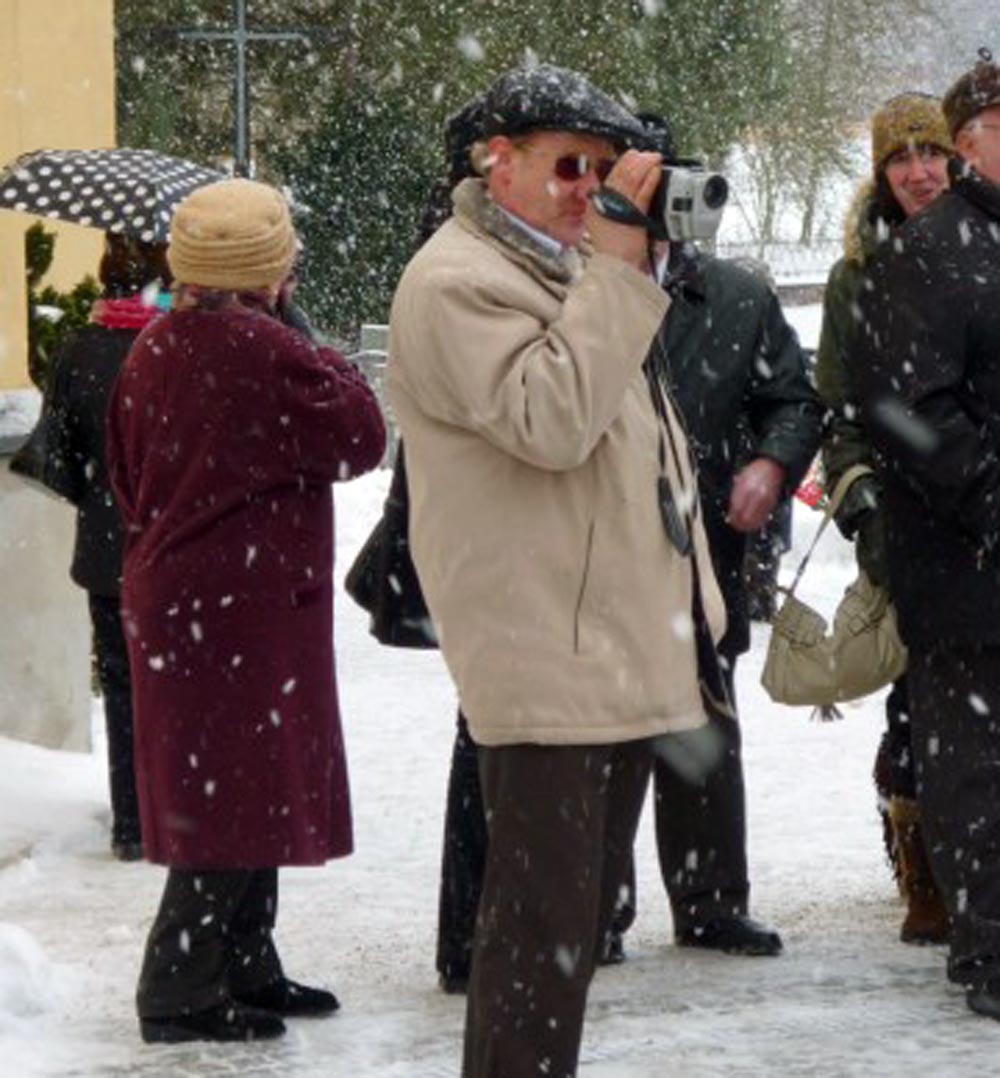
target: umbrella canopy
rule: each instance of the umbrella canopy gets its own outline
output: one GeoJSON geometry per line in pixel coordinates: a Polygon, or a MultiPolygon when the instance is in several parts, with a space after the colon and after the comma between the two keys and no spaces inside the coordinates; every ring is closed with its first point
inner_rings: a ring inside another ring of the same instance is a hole
{"type": "Polygon", "coordinates": [[[41,150],[23,155],[0,171],[0,209],[8,209],[129,235],[145,242],[167,243],[170,223],[174,208],[191,190],[227,178],[223,173],[149,149],[118,148],[85,150],[41,150]]]}

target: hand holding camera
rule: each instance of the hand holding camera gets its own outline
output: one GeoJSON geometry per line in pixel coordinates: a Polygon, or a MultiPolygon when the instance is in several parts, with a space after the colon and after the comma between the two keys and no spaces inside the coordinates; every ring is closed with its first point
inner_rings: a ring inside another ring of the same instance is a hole
{"type": "MultiPolygon", "coordinates": [[[[616,162],[600,191],[612,191],[643,214],[648,211],[659,180],[661,158],[658,153],[628,149],[616,162]]],[[[597,252],[622,258],[644,272],[647,265],[646,241],[643,234],[634,228],[624,227],[631,223],[617,219],[603,212],[594,197],[588,209],[588,228],[594,248],[597,252]]]]}
{"type": "Polygon", "coordinates": [[[643,228],[651,239],[677,241],[710,240],[717,231],[728,195],[728,183],[722,175],[707,171],[699,162],[689,161],[662,165],[656,186],[648,209],[638,205],[613,184],[607,183],[594,194],[592,204],[600,215],[625,225],[643,228]]]}

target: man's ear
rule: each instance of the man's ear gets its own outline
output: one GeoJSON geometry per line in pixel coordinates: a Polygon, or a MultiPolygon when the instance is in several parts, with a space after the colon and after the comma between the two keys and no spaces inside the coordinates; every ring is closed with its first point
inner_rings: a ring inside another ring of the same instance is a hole
{"type": "Polygon", "coordinates": [[[970,123],[958,131],[955,137],[954,143],[956,152],[972,167],[977,167],[979,158],[977,134],[970,123]]]}
{"type": "Polygon", "coordinates": [[[513,160],[515,145],[509,137],[502,135],[495,135],[486,142],[488,168],[490,172],[499,169],[505,169],[509,168],[513,160]]]}

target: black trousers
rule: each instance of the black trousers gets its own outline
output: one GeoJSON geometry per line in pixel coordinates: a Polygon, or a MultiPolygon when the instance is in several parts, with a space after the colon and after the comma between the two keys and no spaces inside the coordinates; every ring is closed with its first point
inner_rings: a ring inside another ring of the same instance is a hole
{"type": "MultiPolygon", "coordinates": [[[[748,911],[749,889],[746,843],[745,789],[739,723],[732,718],[712,712],[705,727],[659,738],[654,768],[655,827],[660,870],[669,899],[676,933],[719,916],[744,914],[748,911]]],[[[735,700],[731,667],[727,674],[731,700],[735,700]]]]}
{"type": "Polygon", "coordinates": [[[471,737],[464,717],[459,711],[448,782],[440,881],[436,966],[439,973],[448,978],[467,978],[470,972],[472,941],[485,867],[488,838],[479,773],[477,748],[471,737]]]}
{"type": "MultiPolygon", "coordinates": [[[[716,917],[744,914],[748,911],[749,887],[746,848],[745,790],[739,725],[734,719],[712,712],[704,728],[657,737],[654,749],[654,804],[656,839],[661,874],[671,905],[674,929],[678,933],[716,917]]],[[[630,852],[621,884],[619,901],[610,926],[613,932],[624,933],[635,920],[637,901],[634,861],[630,852]]],[[[735,706],[735,656],[723,662],[723,674],[730,699],[735,706]]]]}
{"type": "Polygon", "coordinates": [[[278,878],[277,868],[251,870],[212,871],[169,869],[160,908],[149,932],[137,990],[137,1010],[140,1018],[163,1018],[195,1013],[229,1001],[232,997],[261,988],[284,975],[272,936],[277,910],[278,878]]]}
{"type": "Polygon", "coordinates": [[[136,789],[130,668],[127,647],[121,622],[119,598],[88,593],[88,602],[94,636],[97,673],[102,693],[106,724],[110,795],[112,814],[112,841],[114,845],[141,842],[141,831],[136,789]]]}
{"type": "Polygon", "coordinates": [[[582,746],[519,745],[479,749],[480,772],[489,829],[488,851],[474,939],[465,1028],[463,1078],[571,1078],[576,1072],[587,992],[595,964],[599,924],[610,916],[648,781],[652,746],[649,740],[612,745],[582,746]]]}
{"type": "Polygon", "coordinates": [[[953,922],[947,973],[954,982],[977,987],[991,980],[1000,992],[1000,647],[968,647],[961,649],[941,647],[924,651],[910,649],[908,671],[917,795],[927,852],[953,922]]]}

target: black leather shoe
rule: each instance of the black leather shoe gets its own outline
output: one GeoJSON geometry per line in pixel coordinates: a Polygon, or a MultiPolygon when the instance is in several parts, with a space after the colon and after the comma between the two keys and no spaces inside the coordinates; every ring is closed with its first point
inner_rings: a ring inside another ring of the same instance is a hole
{"type": "Polygon", "coordinates": [[[597,966],[603,966],[616,965],[624,962],[626,958],[623,942],[623,936],[619,931],[612,930],[607,933],[597,957],[597,966]]]}
{"type": "Polygon", "coordinates": [[[262,1009],[284,1017],[319,1017],[331,1014],[340,1008],[339,1002],[332,992],[302,985],[283,977],[255,991],[234,993],[234,997],[239,1003],[249,1007],[262,1009]]]}
{"type": "Polygon", "coordinates": [[[201,1040],[214,1041],[246,1041],[275,1038],[287,1031],[285,1025],[277,1015],[233,1002],[229,1002],[209,1009],[191,1014],[164,1018],[140,1018],[141,1037],[147,1043],[176,1043],[201,1040]]]}
{"type": "Polygon", "coordinates": [[[678,945],[722,951],[726,953],[750,956],[774,956],[780,954],[784,946],[778,933],[745,915],[735,915],[715,918],[703,923],[691,925],[676,935],[678,945]]]}
{"type": "Polygon", "coordinates": [[[967,991],[966,998],[968,1007],[976,1013],[1000,1021],[1000,984],[993,982],[978,988],[971,988],[967,991]]]}

